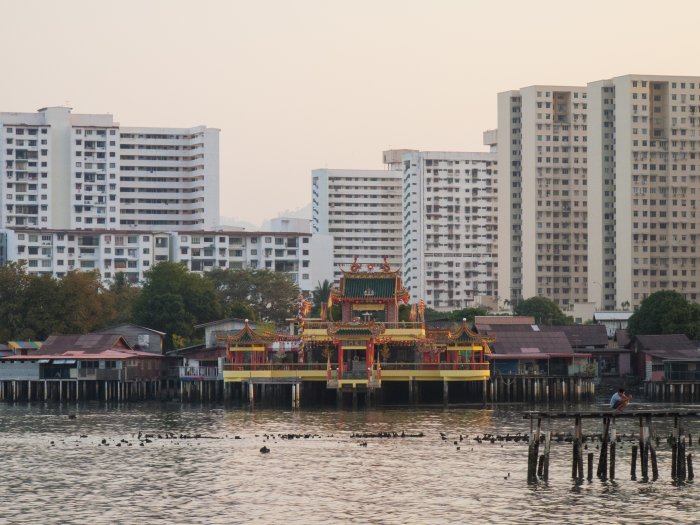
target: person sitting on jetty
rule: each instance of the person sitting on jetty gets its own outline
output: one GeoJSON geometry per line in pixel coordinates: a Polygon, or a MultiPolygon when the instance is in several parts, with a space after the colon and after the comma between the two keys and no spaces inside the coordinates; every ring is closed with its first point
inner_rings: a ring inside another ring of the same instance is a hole
{"type": "Polygon", "coordinates": [[[616,391],[611,398],[610,403],[610,407],[615,410],[616,413],[620,413],[629,403],[633,397],[631,395],[627,395],[624,388],[620,388],[617,393],[616,391]]]}

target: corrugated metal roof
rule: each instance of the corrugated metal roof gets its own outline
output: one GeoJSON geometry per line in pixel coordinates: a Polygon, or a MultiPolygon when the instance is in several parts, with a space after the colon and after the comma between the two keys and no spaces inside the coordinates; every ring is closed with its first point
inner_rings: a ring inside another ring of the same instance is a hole
{"type": "Polygon", "coordinates": [[[573,350],[566,336],[561,332],[512,332],[504,331],[495,333],[496,340],[491,344],[492,350],[495,354],[518,354],[522,355],[539,354],[574,354],[573,350]]]}
{"type": "Polygon", "coordinates": [[[486,334],[492,334],[504,332],[530,332],[535,331],[532,327],[537,325],[525,324],[498,324],[494,325],[486,323],[477,323],[476,328],[479,333],[486,334]]]}
{"type": "Polygon", "coordinates": [[[607,331],[605,325],[572,325],[570,326],[540,326],[540,331],[549,332],[556,331],[564,333],[573,348],[583,348],[591,346],[596,347],[605,347],[608,343],[607,331]]]}
{"type": "Polygon", "coordinates": [[[37,341],[8,341],[8,347],[13,350],[25,349],[34,350],[41,348],[43,342],[37,341]]]}
{"type": "Polygon", "coordinates": [[[684,334],[668,334],[666,335],[640,335],[635,337],[635,346],[640,351],[661,359],[674,359],[679,360],[686,359],[695,360],[700,358],[700,352],[694,343],[687,338],[684,334]]]}
{"type": "Polygon", "coordinates": [[[167,334],[165,332],[161,332],[154,329],[138,325],[131,323],[120,323],[120,324],[108,327],[104,329],[95,331],[92,333],[109,333],[123,335],[123,328],[126,327],[134,328],[147,331],[161,336],[165,336],[167,334]]]}
{"type": "Polygon", "coordinates": [[[88,354],[98,354],[110,351],[119,351],[124,350],[133,351],[126,341],[122,336],[115,334],[76,334],[72,335],[53,335],[46,339],[41,348],[33,354],[42,356],[63,354],[69,352],[78,352],[88,354]]]}
{"type": "Polygon", "coordinates": [[[623,347],[627,347],[631,340],[627,329],[617,329],[615,332],[615,339],[618,343],[618,346],[623,347]]]}
{"type": "Polygon", "coordinates": [[[623,311],[621,312],[595,312],[593,315],[593,319],[596,321],[626,321],[632,316],[634,312],[623,311]]]}
{"type": "Polygon", "coordinates": [[[535,324],[535,318],[532,316],[511,316],[506,315],[502,316],[475,316],[475,324],[504,325],[508,324],[525,325],[530,325],[535,324]]]}

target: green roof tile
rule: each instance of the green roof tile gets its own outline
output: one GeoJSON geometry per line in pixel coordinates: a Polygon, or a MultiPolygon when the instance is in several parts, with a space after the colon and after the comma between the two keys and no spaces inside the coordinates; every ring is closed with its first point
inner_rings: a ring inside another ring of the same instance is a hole
{"type": "Polygon", "coordinates": [[[344,284],[344,298],[349,299],[377,299],[394,298],[396,291],[396,277],[370,278],[363,277],[359,278],[353,278],[346,276],[344,284]]]}

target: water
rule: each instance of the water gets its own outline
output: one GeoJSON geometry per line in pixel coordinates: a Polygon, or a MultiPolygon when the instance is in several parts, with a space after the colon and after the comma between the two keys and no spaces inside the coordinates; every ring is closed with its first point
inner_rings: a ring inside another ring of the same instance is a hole
{"type": "MultiPolygon", "coordinates": [[[[254,412],[231,408],[149,404],[105,407],[97,404],[65,407],[39,404],[0,404],[0,523],[411,523],[691,523],[700,521],[700,491],[695,483],[676,485],[670,481],[670,453],[663,441],[659,451],[660,480],[652,484],[629,481],[630,442],[618,446],[617,481],[576,484],[570,478],[571,444],[553,442],[549,484],[526,484],[526,443],[473,441],[474,435],[526,432],[529,425],[521,419],[521,407],[499,407],[492,410],[457,408],[360,411],[310,410],[258,410],[254,412]],[[423,432],[423,438],[361,439],[351,437],[353,432],[423,432]],[[137,432],[203,435],[201,439],[158,439],[139,447],[137,432]],[[307,439],[265,439],[262,434],[315,434],[307,439]],[[262,445],[270,448],[270,454],[260,454],[262,445]],[[461,442],[458,435],[470,435],[461,442]]],[[[618,422],[618,433],[632,433],[634,424],[618,422]]],[[[600,426],[586,420],[583,431],[600,432],[600,426]]],[[[700,438],[700,422],[693,422],[690,431],[700,438]]],[[[560,421],[555,430],[570,431],[570,425],[560,421]]],[[[668,426],[656,425],[662,435],[668,426]]]]}

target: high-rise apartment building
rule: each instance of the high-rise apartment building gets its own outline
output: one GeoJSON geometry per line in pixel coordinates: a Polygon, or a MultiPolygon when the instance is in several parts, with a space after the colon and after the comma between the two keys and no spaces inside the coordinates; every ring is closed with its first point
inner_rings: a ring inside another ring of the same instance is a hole
{"type": "Polygon", "coordinates": [[[37,113],[0,113],[0,226],[7,228],[63,228],[100,229],[125,228],[151,230],[199,229],[216,226],[219,219],[219,175],[218,130],[204,127],[184,128],[125,128],[116,123],[111,115],[74,114],[66,107],[41,108],[37,113]]]}
{"type": "Polygon", "coordinates": [[[145,229],[210,228],[219,224],[219,130],[202,126],[190,128],[148,128],[122,127],[120,133],[120,227],[145,229]]]}
{"type": "Polygon", "coordinates": [[[700,272],[698,253],[700,180],[700,77],[626,75],[589,84],[589,233],[590,265],[589,293],[592,301],[604,308],[639,305],[644,298],[655,291],[672,288],[696,303],[700,297],[700,272]]]}
{"type": "Polygon", "coordinates": [[[428,307],[440,310],[450,310],[480,305],[497,306],[497,181],[496,154],[492,152],[433,152],[405,151],[401,154],[403,171],[403,273],[404,283],[411,293],[412,301],[424,299],[428,307]]]}
{"type": "Polygon", "coordinates": [[[499,295],[514,304],[520,300],[539,295],[551,298],[563,307],[587,301],[588,288],[587,159],[587,96],[585,87],[533,86],[498,94],[498,106],[499,228],[499,295]]]}
{"type": "Polygon", "coordinates": [[[380,264],[385,256],[392,267],[397,268],[402,262],[402,172],[397,170],[365,170],[319,169],[312,172],[312,233],[330,234],[333,238],[333,258],[334,278],[337,282],[342,275],[341,268],[348,269],[356,256],[360,263],[380,264]]]}

